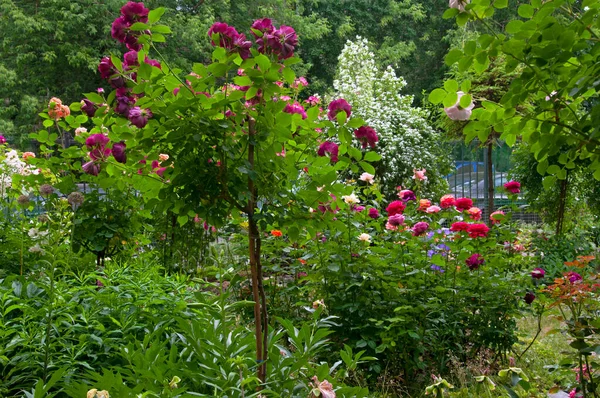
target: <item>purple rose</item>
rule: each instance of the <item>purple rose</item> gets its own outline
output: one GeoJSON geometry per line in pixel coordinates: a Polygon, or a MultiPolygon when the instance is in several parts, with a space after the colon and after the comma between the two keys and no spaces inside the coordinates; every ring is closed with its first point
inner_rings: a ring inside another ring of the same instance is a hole
{"type": "Polygon", "coordinates": [[[529,291],[529,292],[526,293],[524,297],[524,301],[528,304],[530,304],[534,301],[536,297],[534,294],[534,293],[529,291]]]}
{"type": "Polygon", "coordinates": [[[328,118],[331,120],[335,120],[338,113],[342,111],[346,113],[347,117],[350,117],[351,113],[352,107],[345,99],[340,98],[331,102],[328,107],[328,118]]]}
{"type": "Polygon", "coordinates": [[[426,232],[429,227],[429,224],[426,222],[417,222],[413,227],[413,236],[418,236],[422,235],[426,232]]]}
{"type": "Polygon", "coordinates": [[[99,71],[101,76],[103,79],[107,79],[111,77],[113,75],[117,73],[117,71],[110,57],[103,57],[100,62],[98,67],[98,71],[99,71]]]}
{"type": "MultiPolygon", "coordinates": [[[[273,25],[271,19],[267,18],[262,18],[264,19],[255,20],[252,25],[251,29],[262,32],[263,34],[267,33],[271,33],[275,30],[273,25]]],[[[255,38],[259,39],[259,37],[253,30],[252,34],[256,37],[255,38]]]]}
{"type": "Polygon", "coordinates": [[[401,225],[404,223],[405,219],[405,217],[401,214],[396,214],[389,217],[387,222],[391,225],[396,227],[401,225]]]}
{"type": "Polygon", "coordinates": [[[540,279],[544,278],[545,274],[545,270],[541,268],[536,268],[531,272],[531,276],[535,279],[540,279]]]}
{"type": "Polygon", "coordinates": [[[122,16],[115,19],[112,25],[111,29],[111,33],[112,37],[122,43],[125,43],[128,35],[131,24],[124,16],[122,16]]]}
{"type": "Polygon", "coordinates": [[[144,128],[147,123],[149,118],[153,116],[151,111],[148,109],[142,109],[139,107],[133,107],[129,112],[128,117],[129,121],[134,125],[139,128],[144,128]]]}
{"type": "Polygon", "coordinates": [[[121,141],[112,145],[112,152],[113,156],[117,162],[125,164],[127,159],[125,151],[126,149],[126,145],[124,141],[121,141]]]}
{"type": "Polygon", "coordinates": [[[369,217],[373,219],[375,219],[379,218],[379,213],[377,209],[375,208],[370,208],[368,214],[369,217]]]}
{"type": "Polygon", "coordinates": [[[98,175],[101,169],[101,165],[93,161],[91,161],[82,165],[82,168],[85,173],[96,176],[98,175]]]}
{"type": "Polygon", "coordinates": [[[124,59],[123,66],[125,70],[130,69],[133,67],[139,66],[138,56],[138,52],[133,50],[124,54],[124,59]]]}
{"type": "Polygon", "coordinates": [[[81,110],[86,113],[88,117],[92,117],[95,115],[96,109],[96,105],[91,101],[87,99],[83,99],[81,102],[81,110]]]}
{"type": "Polygon", "coordinates": [[[146,23],[148,20],[149,9],[145,7],[143,3],[139,2],[140,3],[130,1],[121,8],[121,13],[126,20],[131,23],[137,22],[141,22],[146,23]]]}
{"type": "Polygon", "coordinates": [[[355,137],[362,143],[362,148],[366,148],[368,144],[371,148],[375,148],[375,146],[378,141],[378,136],[375,130],[368,126],[361,126],[360,128],[354,131],[355,137]]]}
{"type": "Polygon", "coordinates": [[[338,154],[339,150],[338,145],[330,141],[327,141],[322,143],[319,147],[318,152],[318,156],[326,156],[328,153],[330,156],[331,162],[336,163],[338,160],[338,154]]]}
{"type": "Polygon", "coordinates": [[[468,267],[471,271],[476,270],[482,265],[486,262],[485,261],[483,257],[479,253],[475,253],[465,260],[465,262],[468,267]]]}
{"type": "Polygon", "coordinates": [[[89,136],[86,140],[86,144],[88,147],[88,149],[92,149],[96,147],[104,146],[109,142],[109,138],[106,135],[99,133],[95,134],[93,134],[89,136]]]}
{"type": "Polygon", "coordinates": [[[298,114],[302,116],[302,119],[306,119],[307,115],[302,105],[297,102],[293,104],[287,104],[284,109],[283,111],[290,114],[298,114]]]}

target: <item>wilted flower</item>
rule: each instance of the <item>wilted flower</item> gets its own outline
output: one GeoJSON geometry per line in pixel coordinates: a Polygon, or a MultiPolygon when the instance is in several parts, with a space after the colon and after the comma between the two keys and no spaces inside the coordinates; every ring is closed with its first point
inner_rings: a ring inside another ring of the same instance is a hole
{"type": "Polygon", "coordinates": [[[473,207],[473,203],[472,199],[468,198],[459,198],[455,200],[455,205],[456,209],[460,211],[464,211],[469,209],[473,207]]]}
{"type": "Polygon", "coordinates": [[[172,389],[177,389],[178,387],[178,383],[182,381],[181,380],[178,376],[173,376],[172,380],[169,383],[169,388],[172,389]]]}
{"type": "Polygon", "coordinates": [[[540,267],[536,268],[531,272],[531,274],[532,278],[536,279],[540,279],[544,278],[545,274],[545,270],[542,268],[538,268],[540,267]]]}
{"type": "Polygon", "coordinates": [[[373,175],[369,173],[365,172],[360,175],[359,180],[372,184],[374,183],[374,175],[373,175]]]}
{"type": "Polygon", "coordinates": [[[353,193],[351,195],[343,196],[342,195],[342,199],[344,200],[344,202],[350,205],[355,205],[360,203],[360,201],[357,196],[353,193]]]}
{"type": "Polygon", "coordinates": [[[469,3],[469,0],[449,0],[449,7],[452,8],[458,9],[460,12],[464,12],[465,10],[465,5],[469,3]]]}
{"type": "MultiPolygon", "coordinates": [[[[448,117],[452,120],[460,121],[469,120],[474,106],[473,100],[465,109],[460,106],[460,100],[463,95],[466,95],[461,91],[456,93],[458,94],[457,102],[453,106],[448,108],[443,108],[448,117]]],[[[459,2],[462,0],[454,0],[455,1],[459,2]]],[[[453,0],[449,0],[452,2],[453,0]]]]}
{"type": "Polygon", "coordinates": [[[363,233],[359,235],[358,239],[364,242],[370,243],[371,241],[371,237],[370,235],[366,233],[363,233]]]}
{"type": "Polygon", "coordinates": [[[330,141],[327,141],[322,143],[319,147],[318,152],[317,151],[318,156],[326,156],[326,153],[330,155],[331,162],[336,163],[338,160],[338,152],[339,150],[338,145],[330,141]]]}
{"type": "Polygon", "coordinates": [[[92,160],[82,165],[82,168],[85,173],[96,176],[98,175],[101,169],[101,165],[92,160]]]}
{"type": "Polygon", "coordinates": [[[30,199],[28,195],[21,195],[17,198],[17,202],[20,206],[24,207],[27,207],[30,203],[30,199]]]}
{"type": "Polygon", "coordinates": [[[406,205],[401,201],[394,201],[390,203],[386,209],[386,212],[388,213],[388,217],[396,214],[402,214],[406,207],[406,205]]]}
{"type": "Polygon", "coordinates": [[[429,224],[426,222],[419,222],[415,224],[412,229],[413,233],[412,232],[413,236],[418,236],[422,235],[426,232],[429,227],[429,224]]]}
{"type": "Polygon", "coordinates": [[[453,195],[449,194],[442,196],[440,200],[440,204],[441,208],[446,209],[451,207],[455,205],[455,199],[453,195]]]}
{"type": "Polygon", "coordinates": [[[323,300],[317,300],[312,303],[312,306],[315,310],[319,308],[326,308],[326,306],[323,300]]]}
{"type": "Polygon", "coordinates": [[[95,104],[91,101],[87,99],[83,99],[82,101],[81,99],[81,111],[85,112],[86,113],[88,117],[92,117],[95,115],[96,109],[97,109],[95,104]]]}
{"type": "Polygon", "coordinates": [[[504,184],[504,188],[510,193],[512,194],[516,194],[520,193],[520,183],[516,181],[510,181],[504,184]]]}
{"type": "Polygon", "coordinates": [[[362,145],[362,148],[367,148],[365,147],[369,146],[374,149],[379,139],[376,131],[372,127],[366,126],[362,126],[353,132],[362,145]]]}
{"type": "Polygon", "coordinates": [[[331,120],[335,120],[338,113],[342,111],[346,113],[347,117],[350,117],[351,113],[352,107],[345,99],[340,98],[331,102],[328,106],[328,118],[331,120]]]}
{"type": "Polygon", "coordinates": [[[45,197],[47,197],[54,193],[54,189],[51,185],[47,184],[42,184],[39,189],[41,195],[45,197]]]}
{"type": "Polygon", "coordinates": [[[326,380],[320,383],[317,377],[318,376],[314,376],[311,383],[313,388],[311,392],[311,396],[308,398],[313,398],[317,397],[324,398],[336,398],[335,392],[331,383],[326,380]]]}
{"type": "Polygon", "coordinates": [[[478,253],[475,253],[465,260],[465,262],[468,267],[471,271],[478,269],[481,265],[483,265],[485,261],[483,257],[478,253]]]}
{"type": "Polygon", "coordinates": [[[68,195],[68,203],[72,206],[73,210],[76,210],[84,201],[84,196],[81,192],[75,191],[68,195]]]}
{"type": "Polygon", "coordinates": [[[425,175],[426,171],[426,169],[419,170],[415,169],[413,169],[413,174],[414,172],[413,179],[421,181],[427,180],[427,176],[425,175]]]}

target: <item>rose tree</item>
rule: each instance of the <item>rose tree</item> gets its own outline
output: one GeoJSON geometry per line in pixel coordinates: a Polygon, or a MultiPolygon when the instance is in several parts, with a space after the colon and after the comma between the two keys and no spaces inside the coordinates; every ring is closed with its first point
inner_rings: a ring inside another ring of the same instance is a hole
{"type": "MultiPolygon", "coordinates": [[[[211,65],[195,64],[192,72],[186,74],[169,68],[154,43],[163,42],[170,29],[157,23],[164,9],[148,10],[140,3],[131,2],[124,6],[113,26],[112,36],[129,47],[123,58],[115,55],[103,58],[98,70],[114,90],[104,97],[104,90],[86,95],[81,108],[91,119],[94,127],[76,137],[89,150],[81,172],[119,182],[127,181],[147,199],[147,206],[159,214],[167,211],[175,213],[180,225],[197,215],[217,226],[225,223],[228,216],[240,222],[246,217],[248,224],[248,246],[252,280],[259,379],[264,382],[266,375],[268,321],[261,263],[261,230],[281,220],[292,202],[309,207],[330,199],[330,195],[341,197],[345,187],[337,182],[338,174],[347,170],[375,172],[367,160],[378,160],[379,156],[363,146],[355,133],[364,122],[351,116],[351,105],[342,99],[335,101],[323,112],[315,102],[299,103],[297,94],[307,83],[305,79],[296,77],[291,66],[300,60],[293,56],[299,38],[289,26],[276,26],[268,19],[254,21],[249,38],[224,23],[215,23],[207,33],[214,48],[211,65]],[[156,53],[162,62],[151,59],[150,53],[156,53]]],[[[303,226],[296,222],[281,227],[293,238],[303,226]]]]}

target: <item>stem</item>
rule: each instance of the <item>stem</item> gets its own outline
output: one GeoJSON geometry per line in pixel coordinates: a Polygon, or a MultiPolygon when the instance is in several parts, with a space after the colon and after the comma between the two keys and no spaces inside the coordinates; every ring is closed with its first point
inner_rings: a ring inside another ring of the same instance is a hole
{"type": "Polygon", "coordinates": [[[533,339],[523,352],[517,357],[517,361],[521,361],[520,360],[523,356],[530,348],[534,343],[538,337],[541,332],[542,328],[541,326],[541,322],[543,314],[543,307],[538,316],[538,328],[536,333],[533,339]]]}
{"type": "Polygon", "coordinates": [[[24,214],[21,220],[21,239],[20,258],[20,276],[23,276],[24,260],[24,233],[25,235],[24,226],[24,220],[25,216],[24,214]]]}
{"type": "Polygon", "coordinates": [[[591,391],[596,398],[597,398],[596,389],[596,385],[593,378],[593,372],[590,366],[589,361],[589,356],[587,355],[585,355],[585,360],[590,379],[590,384],[595,387],[593,391],[591,391]]]}
{"type": "MultiPolygon", "coordinates": [[[[250,196],[247,207],[247,211],[249,226],[249,257],[251,269],[252,286],[254,305],[255,328],[258,371],[258,377],[261,383],[264,383],[266,378],[267,343],[268,315],[266,309],[266,299],[264,291],[262,269],[260,261],[260,250],[261,242],[260,233],[254,215],[257,200],[258,192],[250,173],[248,176],[248,189],[250,196]]],[[[255,165],[255,145],[254,140],[256,133],[255,127],[256,123],[254,119],[250,119],[248,137],[249,141],[248,152],[248,162],[252,171],[255,165]]],[[[262,389],[261,385],[258,389],[262,389]]]]}
{"type": "Polygon", "coordinates": [[[45,351],[44,358],[43,375],[42,379],[45,384],[47,379],[48,373],[49,354],[50,344],[50,334],[53,312],[54,290],[54,264],[52,264],[50,274],[50,283],[49,300],[50,308],[48,313],[47,320],[45,335],[45,351]]]}

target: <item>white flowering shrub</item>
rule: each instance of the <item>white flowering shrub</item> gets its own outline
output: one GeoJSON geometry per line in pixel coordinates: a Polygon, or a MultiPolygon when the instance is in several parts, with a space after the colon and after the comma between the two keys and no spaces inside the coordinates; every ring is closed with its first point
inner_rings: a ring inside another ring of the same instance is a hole
{"type": "MultiPolygon", "coordinates": [[[[39,170],[35,167],[26,163],[26,162],[22,160],[22,156],[15,150],[6,148],[2,145],[0,145],[0,198],[6,197],[8,192],[13,186],[13,176],[18,174],[19,175],[26,176],[32,174],[38,174],[39,170]]],[[[26,154],[31,154],[30,152],[26,152],[26,154]]]]}
{"type": "Polygon", "coordinates": [[[389,196],[394,195],[396,186],[408,187],[412,185],[413,169],[426,169],[427,180],[421,187],[421,196],[440,196],[447,191],[447,183],[442,176],[450,172],[450,161],[447,151],[443,150],[441,136],[429,125],[422,110],[412,106],[413,97],[399,93],[406,85],[406,81],[401,77],[396,75],[391,65],[382,71],[377,68],[374,54],[369,49],[369,42],[365,39],[358,36],[354,42],[348,41],[339,57],[337,77],[334,82],[335,98],[345,98],[353,107],[353,113],[363,118],[367,124],[375,129],[379,136],[377,152],[383,156],[382,160],[376,165],[377,175],[382,184],[382,191],[389,196]]]}

